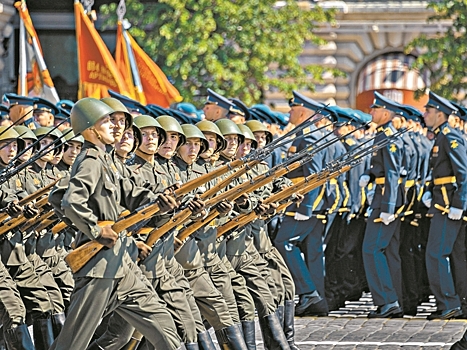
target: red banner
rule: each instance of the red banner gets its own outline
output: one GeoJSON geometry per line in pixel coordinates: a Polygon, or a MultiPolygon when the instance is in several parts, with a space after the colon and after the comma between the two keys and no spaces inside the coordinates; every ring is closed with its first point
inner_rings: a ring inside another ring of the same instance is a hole
{"type": "Polygon", "coordinates": [[[76,0],[74,5],[75,9],[76,34],[78,50],[78,64],[80,81],[79,85],[78,98],[89,97],[100,98],[109,96],[107,90],[110,89],[118,92],[122,94],[130,96],[128,89],[122,76],[119,71],[113,58],[99,34],[91,21],[85,13],[82,4],[76,0]]]}

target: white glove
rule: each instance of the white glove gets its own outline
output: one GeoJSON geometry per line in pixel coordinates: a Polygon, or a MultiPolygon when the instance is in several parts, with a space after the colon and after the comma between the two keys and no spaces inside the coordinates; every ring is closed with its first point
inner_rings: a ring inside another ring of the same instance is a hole
{"type": "Polygon", "coordinates": [[[432,193],[428,191],[429,192],[425,192],[422,196],[422,201],[424,205],[428,208],[432,207],[431,206],[432,200],[432,193]]]}
{"type": "Polygon", "coordinates": [[[302,214],[298,212],[296,212],[294,216],[294,219],[297,221],[305,221],[310,219],[310,217],[302,214]]]}
{"type": "Polygon", "coordinates": [[[449,211],[448,218],[452,220],[459,220],[462,218],[463,214],[463,211],[464,210],[453,207],[450,207],[449,211]]]}
{"type": "Polygon", "coordinates": [[[380,214],[380,218],[385,225],[388,225],[395,220],[395,218],[394,214],[387,213],[385,212],[381,212],[380,214]]]}
{"type": "Polygon", "coordinates": [[[368,184],[370,180],[370,176],[368,175],[361,175],[359,181],[359,186],[362,187],[366,187],[368,184]]]}

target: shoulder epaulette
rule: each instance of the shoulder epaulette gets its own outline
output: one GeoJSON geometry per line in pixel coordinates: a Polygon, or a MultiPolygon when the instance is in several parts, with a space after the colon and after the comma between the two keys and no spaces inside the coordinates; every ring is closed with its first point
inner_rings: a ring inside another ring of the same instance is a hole
{"type": "Polygon", "coordinates": [[[394,134],[391,128],[388,127],[384,129],[384,132],[386,136],[392,136],[394,134]]]}
{"type": "Polygon", "coordinates": [[[446,135],[451,132],[449,128],[448,127],[444,127],[442,131],[443,134],[446,135]]]}
{"type": "Polygon", "coordinates": [[[347,138],[345,141],[346,144],[350,146],[352,146],[356,144],[355,140],[354,140],[351,138],[347,138]]]}
{"type": "Polygon", "coordinates": [[[308,134],[309,132],[310,134],[311,128],[309,127],[307,127],[302,130],[302,131],[304,135],[308,134]]]}
{"type": "Polygon", "coordinates": [[[89,148],[88,150],[87,148],[86,155],[87,157],[91,157],[92,158],[97,159],[99,155],[99,151],[95,149],[91,148],[89,148]]]}

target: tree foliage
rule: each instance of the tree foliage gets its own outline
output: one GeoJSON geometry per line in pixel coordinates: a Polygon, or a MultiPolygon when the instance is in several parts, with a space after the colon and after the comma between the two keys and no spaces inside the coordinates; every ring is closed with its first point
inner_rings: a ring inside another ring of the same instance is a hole
{"type": "MultiPolygon", "coordinates": [[[[290,93],[291,89],[306,88],[314,89],[313,82],[319,82],[323,73],[328,69],[315,65],[301,66],[298,59],[303,50],[305,41],[310,41],[319,46],[326,42],[313,33],[319,23],[333,23],[335,12],[314,7],[310,10],[300,8],[295,0],[278,1],[274,0],[160,0],[156,2],[141,2],[137,0],[126,0],[126,17],[132,25],[129,31],[141,46],[171,79],[187,101],[193,101],[205,95],[207,87],[227,96],[238,97],[247,103],[261,101],[265,91],[274,89],[290,93]]],[[[100,7],[101,14],[107,15],[106,26],[114,26],[116,22],[116,3],[100,7]]],[[[336,70],[331,70],[335,76],[344,74],[336,70]]]]}
{"type": "Polygon", "coordinates": [[[467,19],[467,0],[443,0],[439,1],[432,1],[428,4],[428,8],[432,9],[435,13],[427,20],[430,22],[437,22],[441,21],[452,20],[452,26],[448,27],[446,31],[437,33],[435,37],[430,37],[423,35],[415,39],[407,46],[407,52],[420,47],[422,54],[419,55],[415,63],[416,68],[421,69],[429,69],[431,74],[430,78],[431,84],[430,89],[447,98],[454,99],[463,99],[467,90],[467,66],[465,63],[467,60],[467,39],[466,35],[467,19]]]}

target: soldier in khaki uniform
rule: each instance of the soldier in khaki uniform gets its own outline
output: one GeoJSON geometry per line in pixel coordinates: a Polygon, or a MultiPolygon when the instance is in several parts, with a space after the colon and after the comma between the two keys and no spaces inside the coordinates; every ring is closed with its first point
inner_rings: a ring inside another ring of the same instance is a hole
{"type": "MultiPolygon", "coordinates": [[[[254,321],[255,313],[254,302],[246,287],[246,283],[243,277],[234,271],[226,257],[222,260],[217,251],[217,227],[229,221],[228,215],[223,214],[216,219],[193,234],[195,238],[206,270],[209,274],[215,286],[222,294],[229,308],[230,314],[235,324],[241,322],[245,341],[248,349],[255,349],[256,344],[255,339],[254,321]]],[[[206,173],[212,171],[219,154],[226,146],[225,140],[217,125],[210,121],[204,120],[195,125],[203,132],[209,144],[208,150],[200,155],[196,163],[203,168],[206,173]]],[[[229,203],[223,203],[231,209],[232,205],[229,203]]],[[[214,180],[213,186],[217,186],[217,180],[214,180]]]]}
{"type": "MultiPolygon", "coordinates": [[[[254,300],[257,309],[261,327],[263,332],[263,339],[268,348],[290,349],[285,337],[278,318],[275,312],[276,308],[273,297],[266,281],[259,271],[252,258],[246,251],[246,238],[249,233],[249,229],[239,228],[228,234],[228,238],[225,250],[225,254],[236,272],[242,275],[245,279],[248,289],[254,300]]],[[[220,119],[216,123],[227,142],[227,146],[225,150],[221,152],[219,162],[227,163],[235,158],[239,145],[245,141],[245,137],[236,124],[229,120],[225,119],[220,119]]],[[[261,211],[264,210],[258,206],[259,196],[253,192],[252,194],[245,194],[236,200],[236,210],[240,212],[249,212],[254,209],[261,211]]]]}
{"type": "MultiPolygon", "coordinates": [[[[174,319],[179,334],[186,345],[194,347],[197,342],[197,333],[205,332],[200,313],[192,299],[191,303],[185,289],[179,285],[175,276],[167,270],[164,254],[164,245],[167,235],[158,240],[152,248],[144,244],[147,236],[139,235],[137,244],[139,249],[140,265],[144,275],[148,278],[158,294],[168,305],[168,309],[174,319]]],[[[154,191],[160,191],[168,187],[169,183],[161,178],[162,174],[161,170],[156,167],[155,156],[159,148],[159,143],[165,143],[166,133],[157,120],[147,115],[140,115],[135,118],[135,123],[141,131],[142,142],[136,151],[132,177],[136,183],[154,191]]],[[[160,223],[160,219],[165,220],[167,215],[161,215],[151,220],[146,226],[157,227],[160,223]]]]}
{"type": "MultiPolygon", "coordinates": [[[[50,317],[53,313],[62,313],[64,309],[63,301],[57,287],[53,288],[53,278],[49,275],[44,277],[42,280],[51,286],[49,294],[35,270],[33,265],[28,259],[23,241],[22,233],[15,227],[12,231],[5,234],[0,244],[2,262],[5,266],[16,284],[28,312],[32,316],[35,343],[37,349],[47,349],[53,341],[52,321],[50,317]],[[52,294],[55,301],[52,306],[51,298],[52,294]]],[[[0,153],[0,169],[5,169],[8,164],[15,159],[20,141],[18,133],[14,130],[9,128],[5,133],[6,127],[0,128],[2,143],[0,153]]],[[[27,193],[23,191],[24,187],[16,174],[1,185],[2,190],[7,189],[21,197],[26,197],[27,193]]],[[[31,219],[38,213],[28,206],[22,214],[31,219]]],[[[12,202],[10,205],[10,213],[13,214],[13,209],[17,209],[20,215],[22,208],[12,202]]]]}
{"type": "Polygon", "coordinates": [[[0,315],[3,331],[3,337],[8,349],[28,350],[35,349],[26,324],[24,323],[26,318],[26,309],[21,299],[20,293],[18,291],[15,284],[4,265],[0,261],[0,315]]]}
{"type": "MultiPolygon", "coordinates": [[[[63,259],[63,256],[57,252],[54,235],[48,227],[35,235],[30,234],[27,242],[29,254],[36,253],[50,268],[57,284],[60,288],[66,308],[68,307],[74,286],[74,282],[71,272],[63,259]]],[[[41,127],[34,130],[36,137],[40,138],[41,149],[45,149],[50,148],[50,151],[46,153],[40,158],[36,160],[28,170],[33,182],[38,189],[46,185],[63,176],[61,172],[51,162],[54,158],[54,154],[62,153],[63,144],[62,133],[56,129],[48,127],[41,127]]],[[[52,210],[48,205],[46,210],[52,210]]]]}
{"type": "MultiPolygon", "coordinates": [[[[100,227],[98,221],[116,221],[124,207],[132,210],[159,197],[152,192],[136,186],[128,179],[121,176],[106,150],[115,140],[112,131],[115,126],[108,115],[115,111],[104,103],[92,98],[86,98],[77,102],[72,109],[71,120],[74,132],[82,134],[86,141],[80,154],[73,165],[69,187],[62,200],[62,206],[65,214],[80,231],[77,237],[77,247],[91,240],[96,240],[107,247],[99,252],[80,270],[74,274],[76,285],[72,296],[67,321],[61,333],[50,349],[85,349],[89,343],[100,319],[107,313],[114,310],[139,331],[157,348],[176,349],[181,345],[172,318],[154,292],[138,278],[133,270],[138,270],[134,263],[126,259],[126,236],[121,236],[108,225],[100,227]]],[[[159,198],[159,204],[163,210],[171,209],[169,204],[159,198]]]]}
{"type": "MultiPolygon", "coordinates": [[[[177,260],[185,271],[185,275],[189,281],[197,304],[202,314],[213,327],[216,331],[219,343],[224,344],[226,340],[231,349],[246,349],[246,345],[243,340],[240,322],[235,325],[226,302],[222,294],[216,288],[205,269],[198,246],[193,237],[188,237],[183,243],[183,245],[175,255],[177,260]]],[[[201,131],[196,126],[184,124],[182,127],[187,140],[185,144],[180,147],[177,154],[173,159],[178,170],[182,182],[185,183],[204,174],[204,169],[195,162],[199,155],[208,149],[208,142],[201,131]]],[[[221,212],[226,208],[222,205],[217,209],[221,212]]]]}
{"type": "MultiPolygon", "coordinates": [[[[295,295],[295,285],[291,274],[285,262],[279,252],[273,245],[268,234],[268,227],[263,220],[257,219],[252,225],[252,232],[254,245],[261,256],[267,263],[272,278],[268,282],[271,280],[275,283],[275,290],[278,295],[274,296],[278,302],[278,308],[281,322],[283,319],[284,333],[292,350],[298,349],[294,342],[294,336],[295,332],[294,327],[295,305],[294,299],[295,295]]],[[[271,133],[264,124],[256,120],[250,120],[244,124],[252,131],[257,143],[257,149],[263,149],[268,143],[272,142],[273,137],[271,133]]],[[[288,179],[284,178],[274,182],[275,191],[279,190],[283,187],[291,185],[288,179]]],[[[269,170],[269,166],[262,163],[257,167],[262,166],[264,168],[258,172],[262,173],[269,170]]]]}

